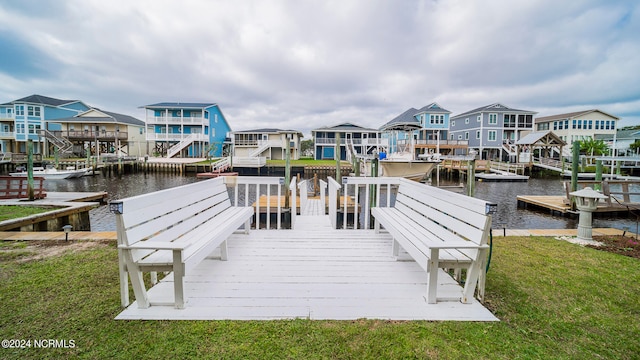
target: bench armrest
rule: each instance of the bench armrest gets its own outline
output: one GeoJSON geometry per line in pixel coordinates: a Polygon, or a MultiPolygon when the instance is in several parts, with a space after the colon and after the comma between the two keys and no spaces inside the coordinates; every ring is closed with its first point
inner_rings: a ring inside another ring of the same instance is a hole
{"type": "Polygon", "coordinates": [[[140,250],[144,249],[155,250],[183,250],[191,244],[179,244],[171,242],[149,242],[143,241],[130,245],[118,245],[118,248],[128,250],[136,249],[140,250]]]}
{"type": "Polygon", "coordinates": [[[485,244],[486,245],[481,245],[475,244],[470,242],[470,244],[459,244],[444,243],[436,245],[430,244],[426,245],[430,248],[439,249],[484,249],[489,248],[489,246],[485,244]]]}

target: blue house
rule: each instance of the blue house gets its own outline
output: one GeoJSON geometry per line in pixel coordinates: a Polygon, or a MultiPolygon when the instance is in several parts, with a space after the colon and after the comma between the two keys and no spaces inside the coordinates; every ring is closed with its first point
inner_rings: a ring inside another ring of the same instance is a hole
{"type": "Polygon", "coordinates": [[[398,151],[398,146],[403,147],[413,141],[414,149],[419,152],[435,152],[446,153],[456,148],[462,148],[466,147],[466,143],[452,142],[448,141],[448,132],[451,112],[443,108],[438,104],[434,102],[419,109],[411,108],[396,117],[385,124],[380,128],[383,138],[389,139],[389,151],[394,152],[398,151]],[[413,139],[408,138],[413,135],[413,139]]]}
{"type": "Polygon", "coordinates": [[[41,130],[60,131],[61,125],[52,120],[72,117],[91,109],[86,104],[78,100],[64,100],[38,95],[32,95],[0,105],[0,152],[27,153],[27,140],[33,140],[33,153],[49,156],[48,151],[47,140],[40,135],[41,130]]]}
{"type": "Polygon", "coordinates": [[[511,108],[502,104],[496,103],[465,112],[461,114],[451,117],[451,121],[449,134],[450,140],[469,141],[469,149],[475,149],[483,160],[516,160],[517,151],[515,143],[529,132],[533,131],[533,116],[538,112],[511,108]]]}
{"type": "Polygon", "coordinates": [[[205,157],[209,156],[218,157],[228,154],[231,142],[230,135],[231,129],[219,106],[214,103],[193,103],[163,102],[142,107],[146,110],[146,139],[154,143],[154,154],[169,157],[205,157]]]}

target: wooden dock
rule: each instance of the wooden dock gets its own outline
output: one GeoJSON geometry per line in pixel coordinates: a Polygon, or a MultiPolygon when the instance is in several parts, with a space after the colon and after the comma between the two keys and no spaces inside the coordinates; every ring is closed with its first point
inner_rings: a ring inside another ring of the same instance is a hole
{"type": "MultiPolygon", "coordinates": [[[[578,214],[578,211],[572,210],[570,205],[568,202],[566,197],[562,196],[543,196],[519,195],[517,197],[518,207],[522,207],[526,208],[530,206],[541,209],[549,210],[552,213],[559,213],[563,215],[568,214],[578,214]]],[[[595,213],[605,213],[628,212],[629,210],[627,207],[622,205],[613,203],[609,205],[605,202],[600,202],[597,207],[595,213]]]]}
{"type": "MultiPolygon", "coordinates": [[[[350,320],[363,319],[415,320],[498,321],[496,317],[476,300],[469,305],[456,301],[443,301],[436,304],[427,304],[425,300],[429,276],[413,261],[396,261],[392,254],[392,239],[388,233],[376,234],[374,230],[338,230],[332,228],[328,216],[323,214],[315,216],[298,216],[294,230],[256,230],[248,234],[234,234],[228,241],[228,262],[207,257],[191,274],[186,275],[186,287],[189,301],[185,309],[176,309],[172,306],[154,306],[140,310],[135,302],[118,315],[116,319],[165,320],[263,320],[299,318],[319,320],[323,319],[350,320]]],[[[462,288],[450,276],[440,270],[438,293],[448,297],[461,296],[462,288]]],[[[172,275],[170,275],[148,291],[151,297],[169,300],[173,297],[172,275]]]]}

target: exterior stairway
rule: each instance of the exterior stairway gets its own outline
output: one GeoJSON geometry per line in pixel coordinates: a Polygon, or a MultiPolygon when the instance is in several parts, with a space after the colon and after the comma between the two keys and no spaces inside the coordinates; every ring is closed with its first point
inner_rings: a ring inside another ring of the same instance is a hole
{"type": "Polygon", "coordinates": [[[64,155],[73,154],[73,143],[66,139],[62,137],[58,137],[53,133],[45,129],[40,129],[40,136],[44,137],[51,143],[58,148],[60,154],[64,155]]]}

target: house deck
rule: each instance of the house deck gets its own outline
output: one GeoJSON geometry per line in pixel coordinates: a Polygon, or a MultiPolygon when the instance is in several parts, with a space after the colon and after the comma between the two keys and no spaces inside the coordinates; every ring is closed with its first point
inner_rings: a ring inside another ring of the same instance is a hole
{"type": "MultiPolygon", "coordinates": [[[[228,241],[228,261],[221,261],[213,254],[186,276],[187,305],[185,309],[176,309],[171,305],[139,309],[135,302],[118,315],[116,319],[181,320],[262,320],[298,318],[347,320],[360,319],[494,321],[499,320],[475,299],[471,304],[462,304],[459,300],[441,301],[436,304],[426,304],[427,274],[410,258],[396,260],[392,255],[392,238],[387,232],[377,234],[372,230],[333,230],[328,217],[317,210],[323,206],[316,200],[308,203],[312,208],[302,210],[293,230],[255,230],[248,234],[234,234],[228,241]]],[[[443,297],[460,298],[463,288],[443,272],[439,277],[438,294],[443,297]]],[[[169,304],[173,299],[173,287],[171,273],[149,291],[150,298],[166,300],[169,304]]]]}

